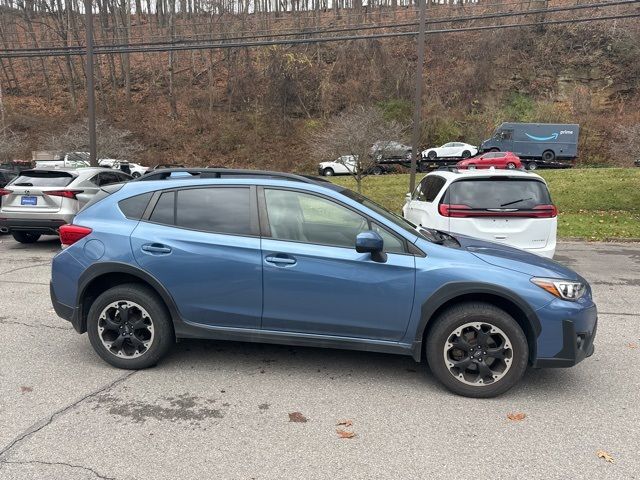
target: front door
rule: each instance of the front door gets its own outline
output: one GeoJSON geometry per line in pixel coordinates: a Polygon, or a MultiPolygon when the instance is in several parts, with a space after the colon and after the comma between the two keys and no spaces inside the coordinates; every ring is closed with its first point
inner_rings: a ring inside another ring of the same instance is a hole
{"type": "Polygon", "coordinates": [[[266,188],[263,197],[267,218],[263,225],[268,233],[262,240],[264,300],[262,328],[268,330],[397,341],[401,339],[407,327],[412,308],[415,277],[415,261],[412,255],[405,253],[404,241],[356,212],[328,198],[292,190],[266,188]],[[371,229],[378,231],[383,237],[387,254],[386,263],[373,262],[370,254],[357,253],[354,247],[357,233],[371,229]]]}

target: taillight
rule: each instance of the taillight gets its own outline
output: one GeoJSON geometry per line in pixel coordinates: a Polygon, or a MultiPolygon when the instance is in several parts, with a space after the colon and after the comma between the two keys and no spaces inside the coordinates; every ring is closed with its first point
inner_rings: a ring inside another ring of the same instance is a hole
{"type": "Polygon", "coordinates": [[[58,196],[66,198],[75,199],[77,199],[76,195],[83,192],[83,190],[61,190],[57,191],[50,191],[42,192],[47,195],[52,196],[58,196]]]}
{"type": "Polygon", "coordinates": [[[3,196],[8,195],[12,193],[12,191],[2,188],[0,188],[0,197],[3,196]]]}
{"type": "Polygon", "coordinates": [[[438,208],[439,212],[442,216],[449,217],[456,217],[460,218],[469,216],[471,212],[471,207],[466,205],[450,204],[440,204],[438,208]]]}
{"type": "Polygon", "coordinates": [[[70,224],[66,224],[59,227],[59,233],[61,242],[63,249],[75,243],[88,235],[92,232],[91,228],[70,224]]]}
{"type": "Polygon", "coordinates": [[[532,216],[536,218],[551,218],[556,217],[558,213],[556,205],[541,205],[534,207],[534,211],[532,216]]]}

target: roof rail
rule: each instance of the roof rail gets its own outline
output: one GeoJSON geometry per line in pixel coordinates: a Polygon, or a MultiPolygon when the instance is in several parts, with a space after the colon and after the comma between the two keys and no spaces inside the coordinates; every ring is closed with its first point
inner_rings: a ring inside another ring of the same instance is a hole
{"type": "Polygon", "coordinates": [[[319,183],[321,182],[330,183],[327,179],[317,177],[280,172],[242,169],[212,168],[199,168],[170,168],[154,170],[146,173],[133,181],[144,181],[174,179],[187,179],[188,177],[180,177],[176,176],[172,177],[172,173],[182,173],[190,175],[195,178],[254,178],[258,177],[296,181],[306,183],[319,183]]]}

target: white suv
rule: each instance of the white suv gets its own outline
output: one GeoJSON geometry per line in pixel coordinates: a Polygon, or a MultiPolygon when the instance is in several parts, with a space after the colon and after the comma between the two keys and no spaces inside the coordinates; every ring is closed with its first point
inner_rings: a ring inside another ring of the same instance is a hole
{"type": "Polygon", "coordinates": [[[425,176],[412,194],[408,194],[403,210],[403,216],[414,224],[450,233],[456,233],[513,246],[552,259],[556,248],[557,210],[553,204],[545,181],[539,176],[532,173],[512,170],[491,170],[440,170],[432,172],[425,176]]]}

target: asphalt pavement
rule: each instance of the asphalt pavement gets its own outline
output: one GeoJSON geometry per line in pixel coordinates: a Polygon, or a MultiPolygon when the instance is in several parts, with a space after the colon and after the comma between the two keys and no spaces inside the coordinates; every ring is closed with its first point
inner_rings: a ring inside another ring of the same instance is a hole
{"type": "Polygon", "coordinates": [[[19,245],[9,236],[0,236],[0,479],[156,479],[441,478],[464,479],[640,479],[640,244],[560,243],[555,259],[577,270],[591,282],[600,313],[595,355],[571,369],[529,370],[520,385],[497,399],[477,400],[454,396],[438,385],[424,364],[416,364],[411,358],[372,353],[211,341],[184,341],[176,345],[170,356],[155,368],[134,373],[108,367],[92,350],[86,335],[77,335],[69,323],[57,318],[49,302],[50,260],[60,246],[52,236],[33,245],[19,245]],[[340,438],[337,429],[355,433],[352,438],[340,438]],[[509,420],[508,414],[525,414],[522,420],[509,420]],[[352,426],[337,426],[340,420],[351,420],[352,426]],[[611,455],[613,462],[597,456],[611,455]]]}

